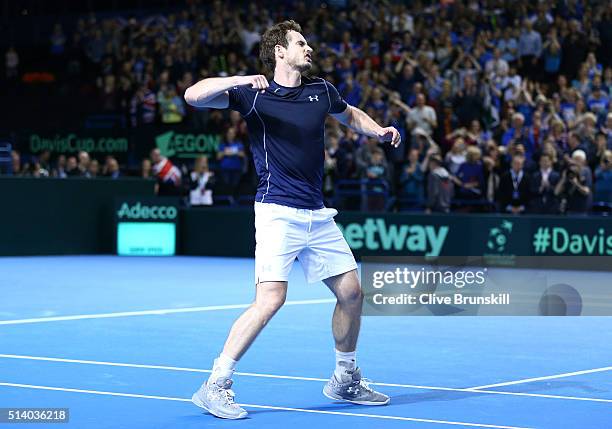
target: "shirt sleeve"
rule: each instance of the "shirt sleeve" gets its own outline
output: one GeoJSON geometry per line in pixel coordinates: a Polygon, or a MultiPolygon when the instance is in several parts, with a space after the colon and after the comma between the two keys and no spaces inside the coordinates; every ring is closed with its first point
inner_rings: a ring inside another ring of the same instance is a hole
{"type": "Polygon", "coordinates": [[[343,99],[334,85],[327,81],[325,81],[326,88],[328,92],[330,104],[329,113],[335,114],[344,112],[348,106],[347,102],[343,99]]]}
{"type": "Polygon", "coordinates": [[[251,111],[253,106],[256,93],[254,90],[250,90],[247,86],[236,86],[228,90],[229,98],[229,108],[237,111],[243,116],[248,115],[251,111]]]}

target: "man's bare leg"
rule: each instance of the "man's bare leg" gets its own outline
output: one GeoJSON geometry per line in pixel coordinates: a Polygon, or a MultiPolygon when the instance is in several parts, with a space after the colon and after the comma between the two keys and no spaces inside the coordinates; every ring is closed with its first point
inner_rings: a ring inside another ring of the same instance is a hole
{"type": "Polygon", "coordinates": [[[375,391],[362,381],[361,371],[356,364],[356,346],[360,329],[363,296],[356,270],[348,272],[325,280],[325,284],[331,289],[337,299],[332,321],[332,329],[335,341],[336,353],[336,368],[332,377],[323,390],[323,394],[331,399],[346,401],[362,405],[387,405],[391,399],[386,395],[375,391]]]}
{"type": "Polygon", "coordinates": [[[240,419],[247,416],[247,412],[234,402],[234,397],[231,389],[232,383],[231,379],[236,363],[248,349],[257,336],[268,322],[285,302],[287,287],[287,282],[262,282],[257,285],[255,301],[233,324],[221,354],[214,362],[212,372],[209,378],[192,397],[192,402],[196,405],[205,409],[215,416],[230,419],[240,419]]]}
{"type": "Polygon", "coordinates": [[[256,287],[256,295],[255,300],[251,306],[234,322],[224,346],[223,350],[223,354],[237,361],[243,356],[258,335],[268,322],[285,302],[287,290],[287,282],[261,282],[256,287]]]}
{"type": "Polygon", "coordinates": [[[335,341],[337,351],[346,353],[355,351],[360,329],[361,316],[363,296],[356,270],[355,270],[336,276],[329,278],[324,281],[337,298],[337,301],[332,320],[332,329],[335,341]]]}
{"type": "Polygon", "coordinates": [[[209,379],[210,384],[221,378],[231,378],[237,362],[244,354],[267,323],[284,303],[287,291],[287,282],[260,282],[256,287],[255,301],[234,323],[227,337],[222,354],[214,361],[213,370],[209,379]]]}

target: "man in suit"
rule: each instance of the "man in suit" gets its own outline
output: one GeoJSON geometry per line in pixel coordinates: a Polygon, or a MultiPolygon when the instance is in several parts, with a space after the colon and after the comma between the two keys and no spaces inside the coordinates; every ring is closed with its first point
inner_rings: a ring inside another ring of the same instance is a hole
{"type": "Polygon", "coordinates": [[[499,186],[497,198],[499,205],[500,211],[508,213],[517,214],[524,213],[529,202],[530,192],[529,177],[528,173],[524,170],[524,166],[525,160],[524,156],[518,154],[513,156],[511,163],[511,169],[502,175],[499,186]]]}
{"type": "Polygon", "coordinates": [[[560,174],[552,169],[553,162],[551,156],[545,153],[540,156],[539,169],[533,177],[530,188],[532,196],[531,209],[534,213],[547,214],[557,214],[559,209],[558,200],[554,192],[556,186],[560,179],[560,174]]]}

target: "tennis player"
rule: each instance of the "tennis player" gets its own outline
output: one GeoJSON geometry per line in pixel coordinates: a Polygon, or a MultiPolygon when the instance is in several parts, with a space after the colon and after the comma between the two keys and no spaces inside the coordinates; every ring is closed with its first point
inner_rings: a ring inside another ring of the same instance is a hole
{"type": "Polygon", "coordinates": [[[335,295],[337,302],[334,312],[332,327],[336,351],[336,369],[322,392],[330,399],[368,405],[386,405],[390,397],[369,388],[356,364],[356,345],[359,332],[363,296],[356,269],[357,265],[349,247],[333,219],[338,211],[324,206],[322,191],[324,156],[324,126],[327,114],[358,132],[398,146],[401,136],[394,127],[382,127],[361,110],[346,103],[332,84],[320,78],[308,78],[302,74],[312,68],[312,49],[303,36],[299,24],[291,20],[272,25],[261,37],[260,59],[275,73],[271,83],[262,75],[207,78],[186,89],[185,98],[191,106],[223,109],[228,107],[241,113],[247,122],[251,147],[259,180],[255,205],[256,246],[255,257],[256,298],[253,304],[234,322],[220,356],[214,360],[211,376],[192,397],[193,403],[218,417],[230,419],[244,418],[248,413],[233,401],[232,376],[237,363],[267,323],[285,302],[288,276],[295,258],[299,259],[309,283],[323,281],[335,295]]]}

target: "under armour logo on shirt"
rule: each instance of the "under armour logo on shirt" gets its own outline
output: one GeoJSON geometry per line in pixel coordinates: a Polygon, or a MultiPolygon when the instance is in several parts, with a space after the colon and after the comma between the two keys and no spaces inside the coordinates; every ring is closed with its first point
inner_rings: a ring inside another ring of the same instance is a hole
{"type": "Polygon", "coordinates": [[[308,96],[309,101],[319,101],[318,99],[318,95],[313,95],[315,96],[308,96]]]}

